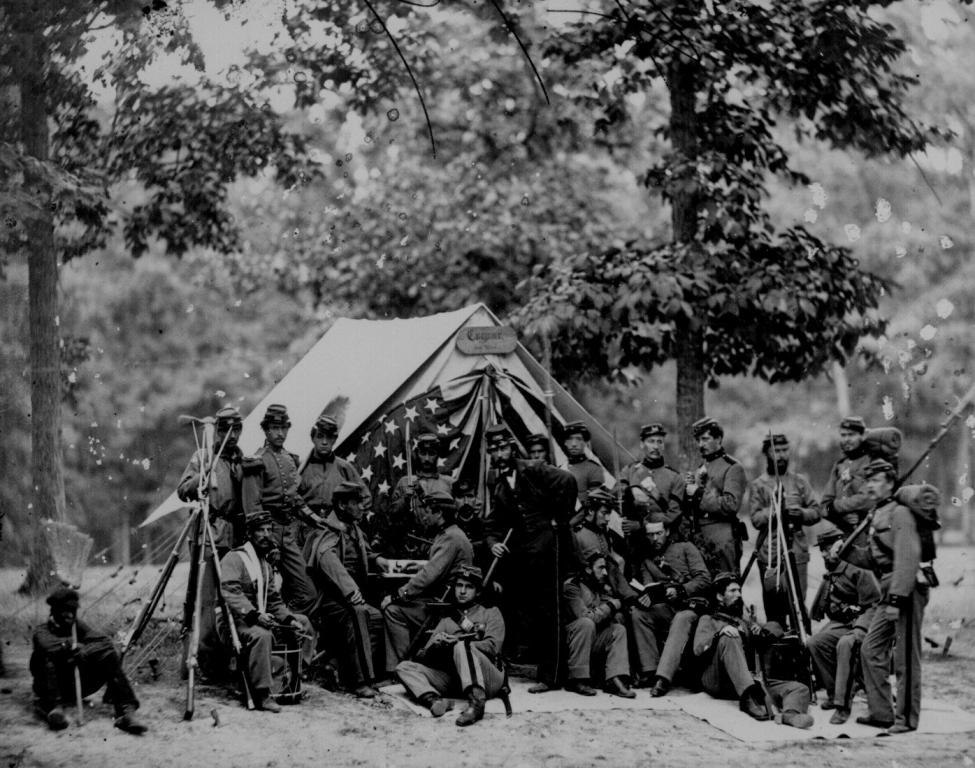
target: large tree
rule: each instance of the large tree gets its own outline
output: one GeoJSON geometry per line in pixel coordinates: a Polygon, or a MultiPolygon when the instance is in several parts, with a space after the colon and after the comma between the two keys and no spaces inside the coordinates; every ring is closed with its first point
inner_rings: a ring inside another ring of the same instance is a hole
{"type": "Polygon", "coordinates": [[[599,127],[610,133],[625,119],[635,96],[662,102],[664,117],[644,130],[666,141],[666,152],[645,172],[646,187],[671,206],[670,237],[583,254],[537,276],[534,296],[520,317],[527,330],[551,335],[557,359],[599,374],[631,374],[673,358],[677,363],[677,420],[683,458],[694,453],[688,426],[705,413],[704,390],[722,374],[748,373],[772,382],[801,380],[850,355],[862,335],[882,332],[884,322],[876,310],[885,282],[861,268],[847,249],[822,241],[802,225],[778,228],[764,205],[769,175],[808,184],[808,176],[792,166],[782,138],[785,131],[835,147],[856,149],[868,155],[907,156],[922,149],[940,133],[912,120],[902,105],[915,80],[899,68],[905,45],[872,3],[794,0],[771,3],[698,0],[644,0],[608,3],[553,39],[548,52],[572,65],[595,67],[597,75],[586,101],[599,110],[599,127]]]}

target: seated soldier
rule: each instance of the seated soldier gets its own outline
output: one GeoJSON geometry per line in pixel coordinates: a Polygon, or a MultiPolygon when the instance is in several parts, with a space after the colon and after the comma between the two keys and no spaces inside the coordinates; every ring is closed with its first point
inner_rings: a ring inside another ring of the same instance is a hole
{"type": "MultiPolygon", "coordinates": [[[[743,602],[740,585],[735,574],[724,571],[714,578],[715,607],[711,612],[701,617],[695,633],[693,650],[695,655],[701,658],[705,665],[701,680],[704,690],[716,698],[738,698],[741,710],[757,720],[768,720],[772,716],[765,703],[766,692],[754,676],[751,665],[757,645],[764,636],[760,627],[748,624],[743,617],[743,602]]],[[[810,698],[808,687],[796,681],[769,679],[768,693],[773,703],[782,709],[782,723],[798,728],[809,728],[814,721],[808,712],[810,698]]],[[[769,625],[769,631],[781,635],[781,627],[769,625]]]]}
{"type": "Polygon", "coordinates": [[[485,607],[478,600],[483,582],[482,571],[478,567],[464,565],[453,579],[453,605],[434,627],[429,639],[417,654],[416,661],[405,660],[397,664],[395,674],[411,694],[432,712],[434,717],[439,717],[452,708],[452,704],[441,697],[459,692],[468,697],[470,703],[455,721],[458,726],[467,726],[483,718],[486,699],[495,696],[504,688],[506,678],[499,662],[505,628],[500,610],[495,607],[485,607]]]}
{"type": "Polygon", "coordinates": [[[122,669],[120,657],[109,637],[77,619],[79,596],[74,589],[60,587],[47,598],[51,611],[48,621],[36,629],[33,635],[33,651],[29,662],[35,697],[35,709],[52,730],[62,730],[69,724],[63,709],[71,703],[76,704],[75,669],[80,674],[81,696],[88,696],[106,685],[106,698],[111,700],[115,711],[114,726],[128,733],[139,735],[147,728],[134,717],[139,703],[122,669]]]}
{"type": "Polygon", "coordinates": [[[810,616],[815,622],[828,617],[828,622],[808,640],[808,647],[817,675],[827,692],[828,697],[821,709],[836,709],[829,721],[834,724],[844,724],[850,716],[853,687],[855,682],[854,671],[862,643],[881,598],[880,585],[872,572],[839,559],[832,549],[834,543],[843,539],[843,533],[831,524],[829,529],[818,536],[817,541],[827,570],[813,603],[810,616]]]}
{"type": "Polygon", "coordinates": [[[378,693],[371,685],[385,669],[384,627],[382,613],[366,601],[370,567],[386,569],[387,561],[373,553],[359,524],[364,514],[363,504],[367,499],[360,483],[344,480],[332,491],[331,510],[323,523],[323,528],[312,535],[305,543],[304,556],[313,580],[321,593],[315,616],[325,637],[337,639],[340,646],[340,672],[359,698],[374,698],[378,693]]]}
{"type": "Polygon", "coordinates": [[[702,556],[694,544],[686,541],[670,541],[670,531],[658,516],[653,516],[644,524],[650,555],[640,566],[640,581],[649,588],[637,600],[651,615],[658,643],[663,645],[651,694],[655,698],[665,695],[670,689],[698,620],[698,613],[689,607],[695,601],[706,607],[711,583],[711,578],[702,556]],[[658,592],[659,599],[654,600],[654,591],[658,592]]]}
{"type": "Polygon", "coordinates": [[[417,520],[423,531],[434,535],[425,564],[391,595],[386,595],[381,604],[386,624],[386,670],[393,670],[400,661],[406,660],[413,636],[428,616],[428,603],[443,601],[448,593],[450,581],[459,572],[461,567],[473,565],[472,547],[467,537],[455,522],[456,504],[450,494],[438,491],[432,491],[424,495],[417,509],[417,520]]]}
{"type": "MultiPolygon", "coordinates": [[[[271,653],[275,638],[273,630],[291,628],[292,632],[310,637],[312,633],[309,619],[299,614],[292,614],[285,605],[274,582],[274,573],[267,556],[275,551],[273,519],[266,513],[256,513],[247,522],[249,540],[242,546],[231,550],[221,561],[221,592],[233,618],[246,660],[247,674],[256,709],[276,713],[282,710],[272,696],[271,653]]],[[[221,613],[218,617],[218,628],[226,638],[228,631],[221,613]]]]}
{"type": "Polygon", "coordinates": [[[639,602],[640,596],[628,582],[624,574],[625,560],[615,547],[616,540],[609,530],[609,517],[615,508],[615,498],[605,487],[590,490],[583,506],[584,521],[573,529],[576,552],[580,568],[585,568],[590,556],[597,552],[605,556],[609,595],[619,600],[623,607],[621,615],[624,619],[634,654],[632,679],[634,687],[647,687],[652,685],[657,671],[659,654],[653,619],[649,610],[649,601],[639,602]]]}
{"type": "Polygon", "coordinates": [[[591,670],[595,665],[606,685],[606,691],[624,698],[636,698],[624,679],[630,669],[626,630],[623,622],[622,601],[610,595],[606,557],[598,551],[590,555],[584,571],[565,581],[563,595],[568,611],[566,634],[569,653],[566,689],[585,696],[594,696],[598,692],[591,685],[592,679],[591,670]]]}

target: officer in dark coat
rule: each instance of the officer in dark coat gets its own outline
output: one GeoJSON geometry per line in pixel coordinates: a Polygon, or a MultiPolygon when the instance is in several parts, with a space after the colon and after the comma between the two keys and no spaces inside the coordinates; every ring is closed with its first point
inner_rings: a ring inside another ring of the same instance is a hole
{"type": "Polygon", "coordinates": [[[704,463],[686,478],[686,494],[692,537],[712,573],[725,572],[740,573],[740,560],[743,540],[747,537],[747,529],[738,518],[747,488],[747,477],[741,464],[725,452],[723,445],[724,430],[714,419],[706,417],[694,423],[691,427],[704,463]]]}
{"type": "Polygon", "coordinates": [[[300,546],[300,527],[305,524],[317,527],[321,525],[321,518],[310,510],[298,493],[300,479],[298,470],[299,460],[297,455],[286,452],[284,445],[291,423],[285,406],[274,404],[268,406],[261,423],[266,438],[264,444],[253,457],[244,460],[244,476],[242,486],[244,510],[248,520],[264,512],[269,514],[273,522],[275,543],[278,555],[277,565],[283,580],[281,591],[283,600],[297,612],[306,615],[313,612],[317,593],[306,569],[300,546]]]}
{"type": "Polygon", "coordinates": [[[506,594],[513,595],[516,604],[507,606],[511,613],[518,612],[515,620],[509,615],[506,626],[520,625],[526,628],[527,640],[538,664],[538,683],[529,690],[540,692],[558,686],[565,661],[561,639],[562,627],[561,586],[572,567],[573,547],[569,523],[577,500],[577,484],[570,473],[545,464],[515,458],[513,436],[503,424],[487,429],[487,445],[495,472],[492,494],[492,515],[485,523],[486,540],[494,556],[500,558],[506,594]],[[508,544],[503,543],[510,530],[508,544]]]}
{"type": "Polygon", "coordinates": [[[33,650],[30,660],[36,711],[44,718],[52,730],[62,730],[69,724],[64,709],[75,703],[76,694],[74,671],[79,670],[82,696],[91,695],[104,685],[115,710],[115,727],[136,735],[144,732],[147,728],[134,717],[139,703],[122,669],[120,658],[110,638],[78,619],[79,595],[75,590],[63,587],[54,591],[47,599],[51,611],[49,620],[36,629],[33,636],[33,650]]]}
{"type": "Polygon", "coordinates": [[[329,416],[320,416],[311,430],[313,448],[306,465],[302,471],[299,493],[310,509],[321,517],[326,517],[330,511],[334,491],[341,483],[350,482],[357,484],[361,490],[361,503],[365,509],[369,509],[371,502],[371,495],[355,467],[348,461],[335,455],[333,448],[338,434],[338,424],[335,419],[329,416]]]}
{"type": "Polygon", "coordinates": [[[873,506],[873,501],[865,491],[865,470],[871,459],[864,444],[866,425],[861,417],[852,416],[841,419],[839,430],[839,443],[843,456],[833,465],[821,498],[822,517],[835,525],[849,535],[873,506]]]}

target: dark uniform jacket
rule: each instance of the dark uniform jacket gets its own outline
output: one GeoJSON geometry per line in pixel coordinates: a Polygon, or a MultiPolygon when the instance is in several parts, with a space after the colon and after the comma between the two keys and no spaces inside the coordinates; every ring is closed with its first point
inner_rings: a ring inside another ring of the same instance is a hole
{"type": "Polygon", "coordinates": [[[874,575],[869,571],[846,562],[840,562],[833,570],[825,573],[812,604],[810,615],[813,620],[818,621],[824,618],[867,631],[874,613],[881,596],[880,587],[874,575]]]}
{"type": "MultiPolygon", "coordinates": [[[[470,642],[471,648],[479,650],[493,661],[497,660],[502,649],[505,635],[505,625],[500,610],[495,607],[487,607],[475,602],[463,610],[455,608],[438,622],[434,628],[431,637],[439,632],[455,635],[466,632],[462,625],[465,619],[474,625],[473,631],[477,633],[479,638],[470,642]]],[[[427,664],[430,656],[430,641],[419,656],[427,664]]]]}
{"type": "Polygon", "coordinates": [[[255,563],[260,570],[265,598],[264,612],[273,616],[278,623],[286,623],[291,619],[292,615],[283,602],[274,581],[274,571],[262,557],[258,556],[250,543],[228,552],[221,561],[221,572],[222,578],[220,587],[228,607],[237,622],[250,626],[256,624],[259,612],[260,604],[257,579],[252,578],[247,562],[255,563]]]}
{"type": "Polygon", "coordinates": [[[569,458],[565,468],[575,479],[577,491],[577,498],[580,505],[585,502],[589,490],[604,485],[605,475],[602,466],[585,455],[577,458],[569,458]]]}
{"type": "Polygon", "coordinates": [[[362,488],[364,504],[368,507],[371,502],[371,494],[353,465],[332,453],[326,459],[313,452],[302,472],[298,492],[304,501],[312,511],[326,516],[331,508],[333,492],[339,484],[346,481],[356,483],[362,488]]]}
{"type": "Polygon", "coordinates": [[[451,523],[439,531],[431,544],[427,562],[409,580],[400,590],[400,596],[404,599],[429,598],[440,600],[452,577],[459,573],[462,565],[473,565],[473,550],[469,539],[457,525],[451,523]]]}
{"type": "MultiPolygon", "coordinates": [[[[70,625],[62,627],[50,619],[46,622],[38,626],[34,632],[32,641],[34,653],[42,655],[46,660],[58,665],[67,663],[72,651],[72,638],[70,625]]],[[[79,647],[94,644],[112,644],[111,639],[105,634],[96,630],[81,620],[76,620],[76,633],[79,647]]]]}
{"type": "Polygon", "coordinates": [[[690,501],[698,526],[721,522],[734,524],[738,518],[738,513],[742,506],[747,485],[747,479],[742,465],[722,449],[707,457],[702,466],[707,474],[690,501]]]}
{"type": "Polygon", "coordinates": [[[485,522],[485,535],[488,548],[503,541],[509,528],[513,528],[512,549],[527,554],[549,552],[554,545],[556,532],[553,523],[567,534],[577,497],[577,487],[572,474],[544,463],[517,459],[514,461],[515,471],[515,485],[512,489],[507,476],[498,474],[492,489],[492,515],[485,522]]]}
{"type": "Polygon", "coordinates": [[[589,579],[582,575],[576,575],[565,581],[563,587],[563,595],[567,609],[569,621],[585,618],[592,620],[598,629],[604,628],[612,621],[622,622],[622,617],[609,599],[612,595],[608,593],[602,585],[593,585],[589,579]]]}
{"type": "Polygon", "coordinates": [[[865,492],[865,470],[871,459],[864,449],[858,448],[836,462],[832,467],[829,478],[822,494],[821,505],[822,517],[833,523],[846,533],[850,533],[855,526],[845,522],[844,517],[849,513],[856,513],[861,520],[873,506],[873,502],[865,492]]]}
{"type": "MultiPolygon", "coordinates": [[[[408,493],[408,476],[404,475],[399,480],[393,490],[389,503],[384,510],[380,511],[373,525],[375,549],[389,556],[394,557],[423,558],[428,545],[409,534],[423,539],[423,532],[413,511],[408,493]]],[[[452,482],[450,476],[438,473],[415,470],[414,475],[417,480],[416,496],[417,502],[425,495],[435,492],[444,492],[452,495],[452,482]]]]}
{"type": "Polygon", "coordinates": [[[674,469],[663,464],[655,466],[645,460],[630,464],[621,471],[619,480],[624,489],[624,498],[630,497],[633,501],[624,504],[624,515],[629,519],[644,522],[649,516],[663,521],[669,529],[681,516],[685,485],[683,476],[674,469]],[[649,477],[652,481],[654,490],[648,491],[642,484],[649,477]],[[640,489],[635,495],[633,489],[640,489]],[[642,498],[646,497],[647,501],[643,503],[642,498]]]}
{"type": "Polygon", "coordinates": [[[363,593],[366,589],[370,567],[374,567],[377,556],[372,550],[361,528],[354,522],[341,522],[333,510],[324,520],[324,528],[316,531],[306,540],[303,551],[304,558],[317,581],[329,591],[333,591],[332,598],[346,598],[356,591],[363,593]]]}
{"type": "Polygon", "coordinates": [[[917,575],[920,564],[921,544],[914,516],[910,509],[897,503],[892,498],[878,504],[868,534],[867,546],[853,546],[847,553],[845,559],[855,565],[872,570],[879,580],[883,598],[889,602],[896,603],[912,595],[917,583],[917,575]]]}
{"type": "Polygon", "coordinates": [[[303,513],[307,513],[308,509],[298,492],[300,478],[298,473],[299,457],[284,450],[275,450],[266,443],[253,457],[245,459],[243,464],[244,474],[242,485],[243,506],[245,515],[248,519],[262,510],[271,514],[276,523],[283,524],[291,522],[303,513]]]}
{"type": "MultiPolygon", "coordinates": [[[[797,564],[809,562],[809,539],[804,529],[820,520],[820,511],[811,485],[804,475],[787,472],[777,478],[766,473],[752,481],[749,487],[749,502],[751,522],[759,534],[767,529],[777,482],[781,484],[783,491],[781,512],[786,525],[786,537],[797,564]],[[787,500],[792,497],[798,513],[795,518],[787,514],[789,506],[787,500]]],[[[773,527],[772,536],[767,537],[756,558],[764,566],[774,561],[778,554],[778,535],[773,527]]]]}
{"type": "Polygon", "coordinates": [[[687,598],[706,595],[710,587],[711,577],[700,551],[692,543],[671,541],[662,555],[645,559],[640,567],[640,579],[642,583],[673,582],[682,585],[687,598]]]}
{"type": "MultiPolygon", "coordinates": [[[[225,449],[216,462],[211,477],[211,484],[208,494],[212,527],[216,545],[219,549],[228,549],[243,544],[246,538],[241,492],[242,470],[242,454],[239,448],[235,446],[231,449],[225,449]]],[[[192,457],[182,475],[177,488],[177,496],[183,501],[193,501],[197,499],[200,476],[201,457],[198,451],[192,457]]]]}

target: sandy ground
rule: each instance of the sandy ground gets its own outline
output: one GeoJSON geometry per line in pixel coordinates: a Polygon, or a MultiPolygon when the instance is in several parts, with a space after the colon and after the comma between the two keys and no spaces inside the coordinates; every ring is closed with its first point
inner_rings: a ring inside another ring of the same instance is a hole
{"type": "MultiPolygon", "coordinates": [[[[140,715],[151,728],[145,736],[135,738],[113,728],[110,710],[96,693],[83,725],[55,734],[32,716],[27,668],[29,625],[46,612],[9,595],[18,574],[0,572],[0,614],[8,673],[0,682],[0,768],[39,766],[283,766],[317,764],[344,766],[621,766],[657,764],[676,766],[773,764],[806,768],[847,765],[905,768],[910,765],[975,767],[975,732],[950,735],[917,735],[849,740],[746,744],[684,713],[623,710],[516,714],[511,720],[493,715],[471,728],[459,729],[453,723],[453,712],[439,720],[420,718],[381,699],[367,703],[308,684],[305,701],[276,715],[245,710],[218,688],[201,687],[194,720],[183,722],[184,693],[174,673],[165,674],[158,682],[142,681],[137,690],[143,704],[140,715]]],[[[942,657],[940,648],[927,648],[924,664],[924,690],[971,711],[975,706],[975,549],[943,550],[938,564],[943,586],[935,592],[926,617],[925,634],[939,644],[952,635],[950,654],[942,657]]],[[[99,601],[107,620],[119,611],[99,601]]],[[[127,613],[125,593],[115,603],[127,613]]],[[[134,593],[145,576],[128,585],[134,593]]],[[[170,613],[179,605],[176,599],[169,604],[170,613]]]]}

